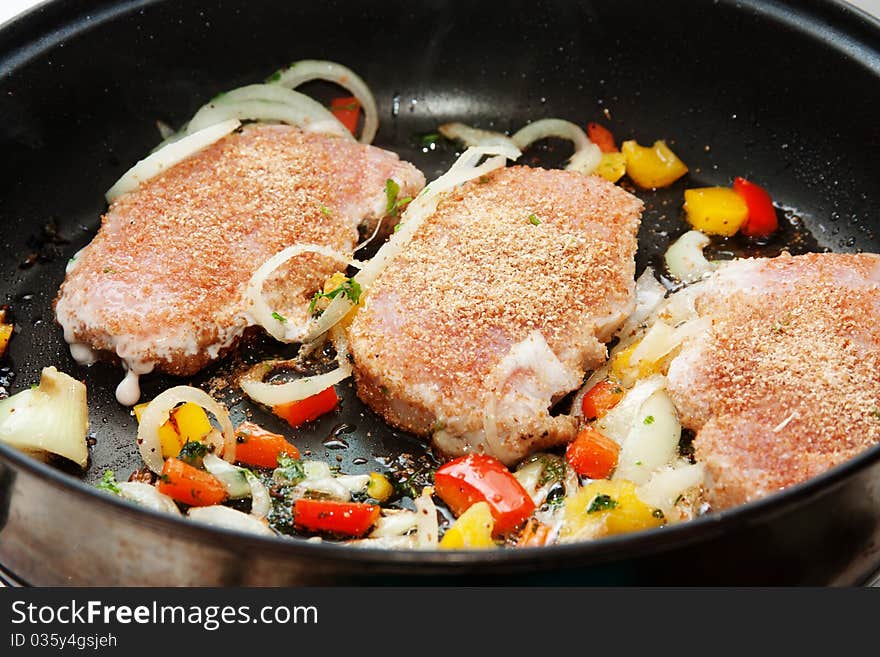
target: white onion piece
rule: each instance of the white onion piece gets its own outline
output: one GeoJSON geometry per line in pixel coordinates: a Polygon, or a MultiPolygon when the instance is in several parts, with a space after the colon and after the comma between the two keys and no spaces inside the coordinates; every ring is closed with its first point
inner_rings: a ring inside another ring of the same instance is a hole
{"type": "Polygon", "coordinates": [[[536,121],[524,127],[515,133],[511,138],[513,142],[520,150],[524,150],[531,144],[539,140],[551,137],[555,137],[571,141],[574,145],[574,153],[565,168],[587,174],[592,173],[600,162],[602,154],[597,145],[590,141],[587,135],[580,127],[573,123],[565,120],[549,118],[536,121]]]}
{"type": "Polygon", "coordinates": [[[590,145],[574,153],[565,167],[566,170],[574,171],[586,175],[592,174],[600,164],[602,159],[602,150],[595,144],[591,143],[590,145]]]}
{"type": "Polygon", "coordinates": [[[274,531],[268,527],[265,523],[256,517],[222,505],[200,507],[192,507],[186,515],[193,520],[216,527],[241,531],[246,533],[269,536],[274,536],[274,531]]]}
{"type": "Polygon", "coordinates": [[[262,380],[266,373],[284,361],[267,361],[255,366],[242,376],[239,382],[242,389],[252,400],[270,407],[304,399],[319,393],[351,376],[352,372],[351,366],[346,358],[340,358],[338,368],[324,374],[304,377],[287,383],[279,384],[266,383],[262,380]]]}
{"type": "Polygon", "coordinates": [[[333,476],[330,467],[327,463],[322,461],[306,460],[301,463],[306,480],[315,479],[330,478],[333,476]]]}
{"type": "Polygon", "coordinates": [[[258,477],[248,470],[244,470],[246,478],[251,490],[251,515],[261,519],[266,517],[269,513],[271,509],[271,501],[269,491],[258,477]]]}
{"type": "Polygon", "coordinates": [[[707,273],[715,269],[716,265],[708,261],[703,254],[703,250],[710,242],[710,238],[700,231],[692,230],[687,232],[668,248],[664,256],[665,262],[670,273],[679,280],[685,283],[691,283],[701,279],[707,273]]]}
{"type": "Polygon", "coordinates": [[[701,463],[694,464],[680,463],[673,467],[669,467],[658,470],[648,481],[636,489],[637,497],[651,506],[662,510],[668,521],[674,522],[680,519],[680,514],[676,513],[675,503],[680,497],[703,485],[705,478],[705,466],[701,463]]]}
{"type": "Polygon", "coordinates": [[[251,496],[251,487],[246,477],[244,469],[233,465],[227,462],[213,454],[206,454],[203,459],[203,463],[206,470],[223,484],[230,499],[239,499],[251,496]]]}
{"type": "Polygon", "coordinates": [[[307,326],[294,326],[288,321],[281,321],[273,314],[273,310],[267,305],[263,297],[262,290],[264,283],[275,270],[289,260],[305,253],[315,253],[337,261],[344,266],[348,266],[349,258],[338,252],[325,246],[314,244],[298,244],[286,248],[272,256],[259,267],[251,277],[246,287],[244,295],[250,302],[249,314],[253,322],[261,326],[277,340],[284,342],[295,342],[301,340],[307,331],[307,326]]]}
{"type": "MultiPolygon", "coordinates": [[[[508,159],[515,160],[521,155],[518,150],[505,145],[468,148],[457,160],[447,172],[425,187],[419,195],[408,205],[401,218],[400,230],[394,233],[354,278],[360,286],[363,295],[389,261],[399,254],[423,222],[434,212],[442,194],[470,180],[480,177],[505,166],[508,159]],[[481,164],[477,165],[482,156],[494,155],[481,164]]],[[[346,295],[339,294],[335,297],[303,338],[303,342],[313,342],[345,317],[354,305],[346,295]]]]}
{"type": "Polygon", "coordinates": [[[333,499],[337,501],[348,502],[351,498],[351,493],[348,488],[333,477],[328,477],[317,479],[308,479],[301,482],[291,489],[291,495],[294,499],[303,497],[309,494],[317,493],[333,499]]]}
{"type": "Polygon", "coordinates": [[[117,484],[120,492],[120,496],[152,510],[168,513],[175,515],[181,515],[179,508],[173,499],[159,492],[155,486],[142,482],[121,482],[117,484]]]}
{"type": "Polygon", "coordinates": [[[365,493],[369,484],[370,479],[370,475],[340,475],[336,477],[336,481],[346,487],[352,494],[365,493]]]}
{"type": "Polygon", "coordinates": [[[596,422],[596,429],[609,438],[622,445],[634,424],[643,404],[656,392],[666,388],[666,378],[660,375],[655,375],[637,381],[633,388],[626,393],[619,403],[596,422]]]}
{"type": "Polygon", "coordinates": [[[382,514],[371,533],[369,534],[369,538],[383,538],[407,535],[417,529],[419,525],[419,515],[415,512],[404,510],[383,510],[382,514]]]}
{"type": "Polygon", "coordinates": [[[437,130],[446,138],[456,140],[461,142],[468,146],[486,146],[501,145],[518,148],[512,139],[500,132],[478,129],[459,122],[453,122],[440,125],[437,130]]]}
{"type": "Polygon", "coordinates": [[[111,203],[120,196],[135,189],[143,182],[154,177],[210,145],[218,141],[238,128],[241,124],[235,117],[213,122],[177,141],[170,143],[141,160],[125,173],[105,194],[107,201],[111,203]]]}
{"type": "Polygon", "coordinates": [[[153,472],[160,473],[164,464],[158,432],[160,427],[168,418],[172,410],[181,402],[192,402],[213,414],[221,428],[223,440],[221,457],[230,463],[235,461],[236,438],[235,433],[227,409],[202,390],[189,386],[176,386],[161,393],[149,403],[142,414],[138,428],[137,439],[139,450],[144,462],[153,472]]]}
{"type": "Polygon", "coordinates": [[[255,84],[235,89],[220,96],[201,107],[190,121],[186,129],[188,134],[229,119],[257,121],[276,121],[296,126],[307,132],[326,133],[350,140],[354,138],[344,125],[340,123],[332,113],[315,100],[305,95],[275,84],[255,84]]]}
{"type": "Polygon", "coordinates": [[[613,475],[613,479],[625,479],[638,484],[644,484],[651,478],[653,471],[671,463],[677,455],[677,448],[681,435],[681,427],[671,400],[665,390],[657,390],[643,403],[634,417],[631,428],[622,444],[618,465],[613,475]]]}
{"type": "Polygon", "coordinates": [[[414,503],[418,517],[418,526],[416,531],[417,543],[418,547],[423,548],[436,548],[439,541],[439,524],[437,516],[437,510],[432,498],[433,492],[433,487],[425,487],[422,491],[421,495],[414,500],[414,503]]]}
{"type": "Polygon", "coordinates": [[[511,138],[516,147],[523,150],[536,141],[550,137],[556,137],[572,141],[576,152],[585,149],[592,143],[584,131],[574,123],[560,119],[547,118],[536,121],[527,125],[515,133],[511,138]]]}
{"type": "Polygon", "coordinates": [[[378,128],[378,109],[373,95],[369,87],[364,80],[348,68],[335,62],[320,60],[302,60],[294,63],[288,68],[279,72],[280,76],[269,84],[277,84],[293,89],[308,81],[319,79],[332,82],[348,90],[359,102],[364,113],[364,125],[359,141],[366,144],[372,143],[378,128]]]}
{"type": "Polygon", "coordinates": [[[660,282],[656,280],[652,267],[647,267],[640,277],[636,280],[635,291],[635,308],[618,331],[617,335],[623,340],[630,338],[641,325],[653,314],[665,297],[666,290],[660,282]]]}

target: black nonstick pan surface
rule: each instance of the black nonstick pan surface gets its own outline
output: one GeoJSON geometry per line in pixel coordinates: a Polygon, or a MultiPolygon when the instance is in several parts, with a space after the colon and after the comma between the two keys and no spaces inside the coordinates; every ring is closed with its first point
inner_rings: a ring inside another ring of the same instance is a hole
{"type": "MultiPolygon", "coordinates": [[[[123,478],[142,465],[134,441],[136,423],[112,395],[122,371],[109,363],[81,369],[70,357],[51,308],[68,259],[94,236],[105,205],[102,192],[159,141],[156,121],[179,126],[204,102],[222,90],[254,82],[299,58],[331,59],[353,67],[371,86],[379,103],[381,124],[375,144],[395,151],[421,168],[429,180],[444,172],[457,154],[452,143],[426,148],[418,137],[453,119],[505,132],[544,116],[605,123],[619,139],[667,140],[691,171],[669,190],[638,193],[646,203],[636,265],[659,267],[666,246],[686,229],[681,217],[682,190],[687,187],[728,184],[737,174],[765,184],[780,207],[783,232],[759,251],[735,240],[713,247],[722,256],[819,250],[880,252],[880,157],[880,24],[839,2],[626,1],[427,2],[136,1],[49,2],[0,30],[0,296],[17,327],[0,378],[10,394],[37,382],[42,367],[51,365],[87,381],[93,446],[86,476],[37,463],[0,444],[0,564],[9,577],[28,584],[155,584],[528,583],[556,584],[857,584],[880,566],[880,447],[812,481],[762,501],[675,527],[581,545],[487,553],[414,553],[362,550],[288,539],[257,539],[160,517],[91,489],[108,467],[123,478]]],[[[426,464],[431,458],[421,441],[391,429],[361,404],[348,383],[340,410],[293,434],[299,448],[355,474],[405,460],[426,464]],[[342,422],[350,426],[342,446],[325,441],[342,422]]],[[[143,400],[182,381],[153,374],[142,379],[143,400]]],[[[566,157],[565,144],[551,142],[526,154],[545,163],[566,157]]],[[[227,375],[234,367],[227,359],[191,380],[196,386],[227,375]]],[[[257,338],[241,356],[246,362],[278,348],[257,338]]],[[[280,421],[256,409],[256,420],[280,430],[280,421]]],[[[226,401],[241,399],[233,387],[226,401]]]]}

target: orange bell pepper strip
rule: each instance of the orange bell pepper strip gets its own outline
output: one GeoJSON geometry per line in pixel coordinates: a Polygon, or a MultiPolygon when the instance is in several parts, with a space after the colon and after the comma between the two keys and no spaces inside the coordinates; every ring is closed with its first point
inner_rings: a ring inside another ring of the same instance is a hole
{"type": "Polygon", "coordinates": [[[595,384],[585,395],[582,401],[582,409],[585,419],[589,420],[593,420],[603,416],[621,401],[624,395],[624,392],[620,385],[610,380],[606,379],[595,384]]]}
{"type": "Polygon", "coordinates": [[[274,414],[287,421],[291,427],[296,428],[307,422],[312,421],[336,408],[339,402],[339,398],[334,387],[331,386],[323,391],[305,399],[274,406],[272,410],[274,414]]]}
{"type": "Polygon", "coordinates": [[[358,124],[361,106],[358,100],[354,97],[338,97],[331,100],[330,111],[352,134],[355,134],[358,124]]]}
{"type": "Polygon", "coordinates": [[[587,135],[590,140],[598,146],[602,153],[608,153],[619,152],[615,143],[613,135],[606,127],[594,122],[590,122],[587,126],[587,135]]]}
{"type": "Polygon", "coordinates": [[[251,422],[243,422],[236,430],[236,448],[235,457],[237,462],[256,467],[276,468],[279,455],[284,454],[296,459],[300,457],[299,450],[281,435],[270,432],[251,422]]]}
{"type": "Polygon", "coordinates": [[[535,504],[524,488],[501,461],[491,456],[480,454],[471,454],[453,460],[440,467],[435,474],[435,493],[446,503],[456,516],[460,516],[473,504],[483,501],[488,503],[495,521],[493,535],[502,536],[512,532],[522,525],[535,509],[535,504]]]}
{"type": "Polygon", "coordinates": [[[618,462],[620,446],[614,441],[592,428],[586,428],[579,433],[575,440],[570,443],[566,451],[566,460],[575,471],[579,475],[595,479],[605,479],[612,473],[618,462]]]}
{"type": "Polygon", "coordinates": [[[295,526],[309,531],[320,532],[356,537],[365,535],[377,521],[380,514],[380,507],[376,505],[301,498],[295,502],[293,512],[295,526]]]}
{"type": "Polygon", "coordinates": [[[227,492],[222,482],[208,472],[200,470],[176,458],[170,458],[165,460],[158,488],[159,492],[166,495],[179,502],[192,506],[209,506],[219,504],[226,500],[227,492]]]}

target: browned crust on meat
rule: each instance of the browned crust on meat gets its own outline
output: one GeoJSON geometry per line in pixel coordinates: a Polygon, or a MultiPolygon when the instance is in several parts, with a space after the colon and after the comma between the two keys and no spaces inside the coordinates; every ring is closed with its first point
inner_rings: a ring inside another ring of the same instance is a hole
{"type": "MultiPolygon", "coordinates": [[[[102,219],[102,227],[60,289],[58,302],[69,296],[63,309],[74,320],[73,340],[126,356],[124,341],[146,345],[139,359],[156,364],[157,368],[176,375],[191,375],[232,347],[247,324],[243,291],[250,276],[266,259],[289,245],[308,243],[324,245],[348,256],[357,240],[357,224],[364,218],[374,223],[378,218],[370,208],[383,201],[385,177],[400,173],[404,179],[401,193],[415,194],[423,183],[422,174],[393,154],[336,137],[307,133],[289,126],[254,124],[226,137],[171,168],[115,201],[102,219]],[[88,316],[82,310],[95,297],[106,299],[106,306],[88,316]],[[160,336],[179,332],[179,346],[165,350],[160,336]],[[218,354],[210,351],[231,340],[218,354]]],[[[277,309],[306,316],[307,301],[328,275],[344,266],[334,260],[308,254],[279,269],[264,288],[277,309]],[[295,294],[280,291],[291,286],[295,294]]]]}
{"type": "MultiPolygon", "coordinates": [[[[359,396],[392,425],[426,437],[455,417],[456,430],[476,430],[489,375],[511,347],[538,330],[564,365],[583,372],[600,364],[607,353],[602,343],[631,309],[636,241],[641,201],[597,176],[512,166],[470,183],[447,195],[405,248],[378,277],[348,332],[359,396]],[[604,323],[598,320],[616,312],[620,315],[604,323]]],[[[519,428],[521,438],[546,446],[571,439],[576,428],[548,417],[519,428]]]]}
{"type": "Polygon", "coordinates": [[[670,378],[670,392],[677,407],[684,408],[683,425],[696,431],[695,456],[707,465],[711,483],[711,502],[715,508],[728,508],[809,479],[880,442],[880,257],[874,255],[812,254],[797,257],[783,256],[761,262],[759,286],[750,288],[707,283],[695,301],[699,314],[712,319],[712,327],[703,345],[689,361],[688,374],[670,378]]]}

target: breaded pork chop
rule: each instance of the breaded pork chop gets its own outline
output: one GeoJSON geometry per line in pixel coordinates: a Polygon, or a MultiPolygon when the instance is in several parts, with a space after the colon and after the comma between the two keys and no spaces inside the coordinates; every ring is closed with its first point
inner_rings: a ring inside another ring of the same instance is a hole
{"type": "Polygon", "coordinates": [[[642,204],[638,199],[601,178],[566,171],[511,167],[463,185],[448,195],[376,280],[347,332],[359,396],[391,424],[422,436],[432,435],[436,446],[449,456],[482,451],[511,464],[533,450],[569,441],[578,429],[575,418],[550,415],[550,405],[580,384],[585,371],[599,365],[607,355],[604,343],[633,308],[635,241],[642,204]]]}
{"type": "MultiPolygon", "coordinates": [[[[402,195],[415,195],[424,184],[424,176],[415,168],[388,151],[329,136],[303,132],[291,126],[255,124],[229,135],[116,200],[109,209],[95,238],[73,261],[56,301],[56,316],[69,343],[112,352],[139,373],[156,368],[177,375],[192,375],[235,343],[249,324],[244,288],[256,269],[273,255],[288,246],[307,243],[327,246],[349,257],[358,238],[359,224],[371,229],[386,213],[385,179],[392,178],[400,185],[402,195]]],[[[327,276],[345,265],[325,256],[311,254],[293,259],[290,266],[279,268],[264,286],[266,297],[287,321],[303,323],[307,318],[308,301],[327,276]]]]}
{"type": "Polygon", "coordinates": [[[695,430],[695,454],[707,467],[710,479],[709,495],[714,508],[721,509],[749,501],[813,477],[880,442],[880,256],[830,253],[735,261],[724,266],[711,277],[678,294],[692,295],[697,314],[711,319],[711,329],[687,343],[669,366],[668,389],[686,427],[695,430]]]}

